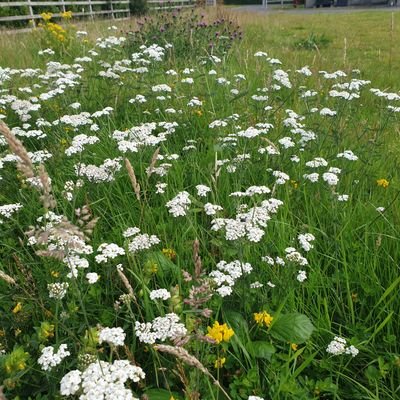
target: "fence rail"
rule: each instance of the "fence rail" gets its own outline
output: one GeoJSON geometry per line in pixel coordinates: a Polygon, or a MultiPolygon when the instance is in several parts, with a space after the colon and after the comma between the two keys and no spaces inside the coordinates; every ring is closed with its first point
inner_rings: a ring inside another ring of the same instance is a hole
{"type": "Polygon", "coordinates": [[[73,12],[73,16],[85,16],[108,15],[114,18],[124,17],[120,14],[125,14],[126,17],[130,17],[129,0],[85,0],[71,1],[67,0],[49,1],[37,1],[28,0],[24,1],[18,1],[0,2],[0,9],[15,7],[27,7],[28,11],[28,14],[22,15],[16,15],[0,16],[0,24],[6,22],[41,19],[41,15],[34,12],[34,8],[41,7],[43,12],[46,11],[46,7],[58,7],[61,11],[57,13],[53,13],[53,17],[60,17],[62,12],[68,11],[73,6],[74,8],[81,7],[82,11],[77,12],[73,12]],[[106,10],[93,10],[93,6],[106,6],[110,8],[106,10]],[[121,6],[124,8],[117,8],[121,6]]]}
{"type": "MultiPolygon", "coordinates": [[[[61,13],[70,10],[72,7],[81,9],[83,11],[73,12],[73,15],[79,17],[86,16],[91,17],[101,15],[107,15],[113,18],[130,17],[129,0],[79,0],[75,1],[67,0],[59,0],[37,1],[33,0],[17,1],[8,1],[0,0],[0,13],[2,9],[16,7],[27,7],[28,13],[23,15],[12,15],[0,16],[0,24],[9,22],[20,21],[36,20],[41,18],[40,13],[37,12],[37,8],[42,8],[41,13],[49,10],[45,8],[54,7],[59,8],[59,12],[54,12],[53,17],[61,17],[61,13]],[[94,10],[93,6],[109,6],[108,10],[94,10]],[[118,8],[122,5],[124,8],[118,8]]],[[[197,0],[148,0],[148,4],[151,10],[155,10],[181,8],[194,7],[197,0]]],[[[217,0],[209,0],[211,4],[206,5],[215,5],[217,0]]]]}
{"type": "Polygon", "coordinates": [[[196,4],[196,0],[167,0],[163,1],[157,0],[147,0],[147,4],[148,4],[150,9],[153,10],[172,9],[181,8],[194,7],[196,4]]]}
{"type": "Polygon", "coordinates": [[[262,5],[267,8],[268,5],[279,5],[283,6],[284,5],[293,5],[294,3],[294,1],[292,0],[262,0],[262,5]]]}

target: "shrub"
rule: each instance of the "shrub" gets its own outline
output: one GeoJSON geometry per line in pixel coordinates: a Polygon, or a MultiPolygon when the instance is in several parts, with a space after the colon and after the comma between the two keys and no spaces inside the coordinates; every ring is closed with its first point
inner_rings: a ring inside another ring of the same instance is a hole
{"type": "Polygon", "coordinates": [[[130,4],[129,5],[131,14],[139,16],[141,16],[147,13],[148,9],[148,7],[147,0],[130,0],[130,4]]]}

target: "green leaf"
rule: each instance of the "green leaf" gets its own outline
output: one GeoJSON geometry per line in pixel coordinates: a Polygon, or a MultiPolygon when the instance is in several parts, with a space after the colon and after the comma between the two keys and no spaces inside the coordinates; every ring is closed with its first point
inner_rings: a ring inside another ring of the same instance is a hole
{"type": "Polygon", "coordinates": [[[243,339],[245,338],[249,339],[248,330],[248,326],[247,322],[241,313],[232,310],[228,310],[224,312],[224,320],[234,331],[236,336],[237,336],[243,339]]]}
{"type": "Polygon", "coordinates": [[[149,253],[146,261],[148,262],[152,262],[156,263],[159,267],[157,274],[157,275],[161,277],[171,275],[172,273],[176,274],[181,272],[180,271],[177,265],[176,265],[170,260],[166,257],[160,252],[153,252],[149,253]]]}
{"type": "Polygon", "coordinates": [[[223,313],[223,320],[233,329],[235,334],[231,341],[232,348],[236,354],[241,350],[246,360],[250,362],[252,357],[249,354],[246,348],[245,344],[250,341],[248,325],[247,322],[242,315],[238,312],[232,310],[228,310],[223,313]]]}
{"type": "Polygon", "coordinates": [[[378,381],[381,376],[380,372],[379,371],[375,366],[371,365],[366,369],[365,374],[365,375],[368,379],[369,380],[373,382],[374,381],[378,381]]]}
{"type": "Polygon", "coordinates": [[[283,340],[287,342],[293,343],[300,344],[304,342],[309,339],[314,329],[313,325],[308,317],[302,314],[298,313],[291,313],[284,315],[280,315],[273,324],[270,329],[271,335],[278,339],[283,340]]]}
{"type": "Polygon", "coordinates": [[[256,358],[266,359],[270,360],[272,355],[276,352],[276,348],[270,343],[265,341],[255,341],[253,342],[248,342],[247,346],[247,349],[252,356],[256,358]]]}

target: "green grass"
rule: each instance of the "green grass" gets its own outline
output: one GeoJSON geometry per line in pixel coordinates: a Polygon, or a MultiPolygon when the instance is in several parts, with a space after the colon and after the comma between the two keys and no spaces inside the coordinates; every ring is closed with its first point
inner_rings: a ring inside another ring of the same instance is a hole
{"type": "MultiPolygon", "coordinates": [[[[8,399],[60,399],[60,381],[68,371],[85,367],[81,356],[108,361],[127,359],[146,371],[146,380],[129,386],[137,398],[146,393],[151,400],[178,399],[247,399],[252,395],[268,399],[396,399],[399,395],[400,368],[399,331],[399,181],[398,114],[387,110],[387,104],[399,105],[371,94],[369,87],[395,92],[399,89],[398,15],[375,11],[348,15],[230,14],[244,30],[244,40],[235,43],[219,64],[199,63],[207,54],[207,42],[195,33],[188,43],[176,27],[164,35],[178,47],[167,51],[162,62],[151,62],[148,73],[121,72],[121,81],[98,76],[105,68],[95,61],[83,64],[79,84],[52,99],[40,101],[41,107],[28,122],[34,127],[38,117],[50,121],[83,111],[93,113],[110,105],[112,114],[95,119],[100,129],[92,132],[87,125],[74,130],[65,123],[41,128],[48,136],[43,139],[19,137],[28,151],[47,149],[53,156],[45,162],[57,206],[53,209],[83,231],[86,221],[76,210],[86,206],[89,218],[99,218],[93,232],[86,240],[93,247],[88,270],[80,270],[77,279],[68,279],[69,265],[56,258],[37,255],[40,245],[28,246],[27,233],[47,211],[39,192],[28,185],[25,174],[11,163],[3,162],[1,205],[19,203],[24,207],[3,223],[1,235],[1,270],[15,279],[14,286],[0,279],[1,347],[0,376],[8,399]],[[271,197],[284,201],[276,215],[271,215],[263,237],[255,243],[245,238],[227,240],[224,230],[211,230],[213,217],[203,212],[206,201],[224,207],[217,217],[235,218],[240,204],[255,207],[271,197]],[[147,322],[171,312],[176,312],[191,338],[183,347],[209,370],[214,379],[184,361],[137,340],[134,322],[147,322]],[[214,292],[209,300],[195,308],[186,301],[195,286],[211,295],[209,274],[221,260],[249,262],[254,272],[237,280],[231,296],[221,297],[214,292]],[[111,135],[145,123],[164,121],[177,122],[176,131],[156,146],[141,146],[138,152],[121,153],[111,135]],[[70,202],[63,195],[65,181],[76,180],[76,163],[100,165],[105,159],[119,158],[121,167],[111,182],[94,183],[85,178],[70,202]],[[301,123],[318,136],[301,149],[299,143],[286,151],[277,141],[284,137],[300,138],[284,123],[289,109],[306,118],[301,123]],[[332,187],[321,179],[313,185],[303,175],[314,171],[304,164],[316,157],[324,157],[330,166],[317,169],[321,176],[330,167],[340,167],[339,183],[332,187]],[[123,230],[134,226],[161,239],[153,248],[130,254],[123,230]],[[65,342],[72,355],[49,372],[42,371],[37,361],[44,346],[57,346],[65,342]],[[333,84],[348,82],[354,77],[373,81],[360,90],[360,98],[349,101],[328,96],[333,84]],[[126,333],[125,346],[114,348],[98,342],[99,327],[122,327],[126,333]],[[234,330],[232,339],[213,345],[202,338],[216,320],[234,330]],[[165,205],[181,191],[189,192],[191,203],[186,216],[173,218],[165,205]],[[284,257],[287,247],[296,247],[308,261],[308,267],[286,260],[286,266],[268,265],[261,257],[284,257]],[[236,146],[223,144],[233,134],[259,123],[272,123],[269,132],[251,139],[236,137],[236,146]],[[340,336],[359,349],[359,355],[329,355],[325,350],[335,336],[340,336]],[[117,243],[127,254],[101,264],[94,260],[101,243],[117,243]],[[78,133],[101,139],[70,158],[64,153],[78,133]],[[154,164],[172,163],[165,177],[147,173],[157,147],[164,158],[154,164]],[[276,67],[288,71],[293,88],[271,89],[276,67]],[[68,294],[60,301],[48,297],[48,283],[69,282],[68,294]],[[268,186],[273,193],[244,198],[229,196],[252,186],[268,186]],[[316,237],[310,252],[302,251],[296,236],[309,232],[316,237]],[[165,102],[157,99],[152,87],[166,82],[173,90],[165,102]],[[163,303],[150,300],[150,290],[166,288],[173,297],[163,303]],[[272,324],[256,325],[253,314],[263,311],[273,315],[272,324]],[[325,80],[319,70],[331,72],[341,69],[349,75],[345,78],[325,80]],[[141,189],[134,189],[124,162],[125,157],[130,161],[141,189]],[[253,57],[258,50],[282,61],[282,66],[270,66],[263,57],[253,57]],[[238,113],[237,121],[227,120],[227,127],[210,128],[209,123],[238,113]],[[336,155],[350,148],[358,157],[357,161],[340,160],[336,155]],[[271,171],[284,171],[291,179],[278,186],[271,171]],[[338,114],[331,118],[311,111],[313,107],[334,109],[338,114]],[[270,145],[280,148],[280,155],[261,154],[258,149],[270,145]],[[206,199],[195,194],[198,183],[212,188],[206,199]],[[89,286],[85,277],[87,271],[99,273],[100,281],[89,286]],[[314,73],[310,78],[294,72],[307,64],[314,73]],[[231,82],[228,87],[217,83],[210,69],[231,82]],[[302,87],[319,93],[313,98],[301,99],[302,87]],[[146,95],[146,104],[127,102],[138,94],[146,95]],[[131,289],[117,272],[116,264],[122,264],[131,289]],[[156,194],[156,182],[168,183],[164,194],[156,194]],[[191,108],[187,104],[196,95],[204,104],[191,108]],[[307,271],[307,279],[301,284],[296,278],[299,270],[307,271]],[[268,101],[256,102],[251,96],[268,94],[268,101]],[[134,296],[123,303],[120,296],[132,289],[134,296]],[[232,162],[240,154],[249,154],[250,160],[232,162]],[[338,202],[337,194],[349,194],[348,202],[338,202]],[[386,189],[376,183],[382,177],[390,182],[386,189]],[[217,359],[226,358],[223,368],[215,369],[217,359]],[[195,80],[193,86],[180,81],[189,76],[195,80]],[[194,139],[196,150],[182,150],[194,139]],[[256,280],[265,286],[258,289],[249,289],[256,280]],[[235,82],[235,74],[245,74],[246,80],[235,82]],[[210,318],[200,312],[204,307],[212,311],[210,318]],[[179,72],[178,76],[165,75],[171,68],[179,72]],[[79,112],[68,106],[80,101],[79,112]],[[161,249],[172,249],[176,255],[171,257],[161,249]],[[170,154],[179,154],[178,160],[167,160],[170,154]],[[232,174],[226,168],[230,163],[237,169],[232,174]],[[185,280],[184,270],[192,275],[192,281],[185,280]],[[182,73],[184,68],[195,68],[189,75],[182,73]],[[195,277],[201,256],[201,275],[195,277]],[[291,162],[291,155],[299,156],[299,163],[291,162]],[[227,165],[218,165],[217,160],[229,160],[227,165]],[[167,108],[183,111],[171,115],[167,108]],[[267,94],[256,90],[269,87],[267,94]],[[223,390],[212,382],[218,379],[223,390]],[[382,214],[376,207],[386,207],[382,214]]],[[[49,59],[72,64],[75,57],[86,56],[98,36],[120,33],[107,30],[108,21],[76,28],[89,30],[87,42],[73,38],[68,32],[62,45],[44,32],[0,36],[0,63],[1,67],[45,69],[49,59]],[[57,53],[49,57],[36,54],[50,45],[57,53]]],[[[46,84],[39,77],[25,78],[16,73],[1,86],[9,94],[25,99],[57,87],[50,78],[46,84]],[[33,87],[33,94],[25,94],[17,88],[33,87]]],[[[130,58],[138,45],[96,50],[99,59],[111,63],[130,58]]],[[[7,103],[1,107],[11,129],[23,124],[7,103]]],[[[118,23],[123,31],[137,22],[118,23]]]]}

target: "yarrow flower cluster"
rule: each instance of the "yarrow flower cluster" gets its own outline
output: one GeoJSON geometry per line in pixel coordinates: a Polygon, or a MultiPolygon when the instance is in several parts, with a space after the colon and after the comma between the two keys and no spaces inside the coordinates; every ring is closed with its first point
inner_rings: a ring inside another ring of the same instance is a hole
{"type": "Polygon", "coordinates": [[[157,341],[163,342],[169,339],[172,340],[178,339],[186,335],[187,331],[184,324],[180,323],[179,316],[174,313],[170,313],[163,317],[159,317],[155,318],[152,322],[142,323],[135,321],[135,333],[139,341],[143,343],[149,344],[153,344],[157,341]]]}
{"type": "Polygon", "coordinates": [[[196,185],[197,195],[203,197],[207,196],[208,193],[212,191],[211,190],[208,186],[204,185],[196,185]]]}
{"type": "Polygon", "coordinates": [[[89,284],[93,284],[97,282],[100,278],[100,276],[96,273],[94,272],[90,272],[86,274],[86,278],[87,278],[89,284]]]}
{"type": "Polygon", "coordinates": [[[300,254],[296,249],[292,247],[289,247],[285,249],[286,256],[286,260],[297,264],[301,266],[305,266],[309,264],[308,263],[307,259],[300,254]]]}
{"type": "Polygon", "coordinates": [[[60,385],[60,393],[64,396],[71,396],[80,393],[79,400],[97,399],[112,400],[118,399],[131,400],[139,400],[134,398],[130,389],[125,388],[125,384],[129,379],[136,383],[145,378],[145,374],[140,367],[131,365],[128,360],[115,360],[112,364],[104,361],[92,363],[82,372],[78,370],[69,371],[62,379],[60,385]]]}
{"type": "Polygon", "coordinates": [[[70,353],[67,349],[67,344],[61,344],[57,352],[54,352],[54,347],[50,346],[43,348],[41,352],[42,353],[38,360],[38,364],[40,365],[42,370],[46,371],[50,370],[61,363],[63,359],[70,355],[70,353]]]}
{"type": "Polygon", "coordinates": [[[139,228],[133,227],[134,228],[129,228],[124,232],[124,236],[131,239],[128,245],[128,249],[130,253],[135,253],[139,251],[148,249],[155,245],[160,244],[160,239],[155,235],[139,234],[140,230],[139,228]]]}
{"type": "Polygon", "coordinates": [[[335,336],[334,339],[329,344],[326,350],[329,354],[335,355],[348,354],[354,357],[359,353],[359,350],[355,347],[353,345],[347,346],[347,340],[338,336],[335,336]]]}
{"type": "Polygon", "coordinates": [[[164,289],[159,289],[155,290],[152,290],[150,293],[150,299],[153,300],[157,300],[159,299],[164,300],[169,300],[167,299],[171,298],[171,294],[168,290],[164,289]]]}
{"type": "Polygon", "coordinates": [[[206,203],[204,206],[205,213],[208,215],[215,215],[218,211],[222,211],[223,209],[223,207],[209,203],[206,203]]]}
{"type": "Polygon", "coordinates": [[[121,255],[125,255],[125,250],[116,244],[112,243],[111,244],[105,243],[103,243],[98,247],[97,252],[101,254],[95,255],[95,259],[97,263],[106,263],[111,260],[112,260],[121,255]]]}
{"type": "Polygon", "coordinates": [[[118,327],[114,328],[103,328],[100,330],[99,337],[99,342],[101,345],[104,341],[105,342],[113,346],[123,346],[126,335],[124,331],[121,327],[118,327]]]}
{"type": "Polygon", "coordinates": [[[62,282],[60,283],[56,283],[48,284],[47,287],[49,292],[49,296],[50,298],[54,298],[58,300],[60,300],[65,297],[66,294],[69,287],[69,284],[66,282],[62,282]]]}
{"type": "MultiPolygon", "coordinates": [[[[22,208],[22,205],[19,203],[15,203],[17,204],[8,204],[1,206],[0,207],[0,215],[8,219],[12,217],[13,214],[22,208]]],[[[0,219],[0,223],[1,225],[4,221],[0,219]]]]}
{"type": "Polygon", "coordinates": [[[80,135],[75,136],[70,147],[65,150],[65,154],[68,156],[71,156],[75,154],[82,153],[84,149],[85,146],[89,144],[93,144],[97,143],[100,139],[98,137],[94,136],[88,136],[84,134],[80,134],[80,135]]]}
{"type": "Polygon", "coordinates": [[[280,200],[272,198],[271,199],[262,201],[260,206],[251,207],[247,212],[240,212],[237,214],[235,219],[227,218],[217,218],[212,220],[212,225],[211,229],[214,231],[218,231],[225,227],[225,236],[226,240],[236,240],[242,238],[246,238],[252,242],[259,242],[265,234],[264,230],[267,226],[267,222],[271,219],[271,214],[276,214],[279,208],[284,203],[280,200]]]}
{"type": "Polygon", "coordinates": [[[300,270],[299,269],[298,274],[296,278],[300,283],[304,282],[307,278],[306,271],[302,270],[300,270]]]}
{"type": "Polygon", "coordinates": [[[253,269],[250,263],[243,263],[236,259],[235,261],[228,263],[225,261],[220,261],[216,266],[217,270],[212,271],[209,275],[213,280],[217,286],[216,292],[222,297],[225,297],[232,294],[235,283],[243,274],[250,274],[253,269]]]}
{"type": "Polygon", "coordinates": [[[168,208],[169,213],[173,215],[174,217],[185,216],[188,210],[191,203],[191,201],[189,197],[189,193],[185,191],[182,191],[171,200],[166,203],[166,207],[168,208]]]}
{"type": "Polygon", "coordinates": [[[97,183],[106,182],[110,182],[114,180],[114,174],[121,169],[120,158],[114,159],[106,159],[101,166],[91,165],[87,165],[83,163],[79,163],[75,165],[75,172],[78,177],[85,177],[91,182],[97,183]]]}
{"type": "Polygon", "coordinates": [[[307,252],[311,250],[314,247],[312,243],[315,239],[315,236],[310,233],[305,233],[307,234],[300,234],[298,235],[298,239],[303,250],[307,252]]]}

